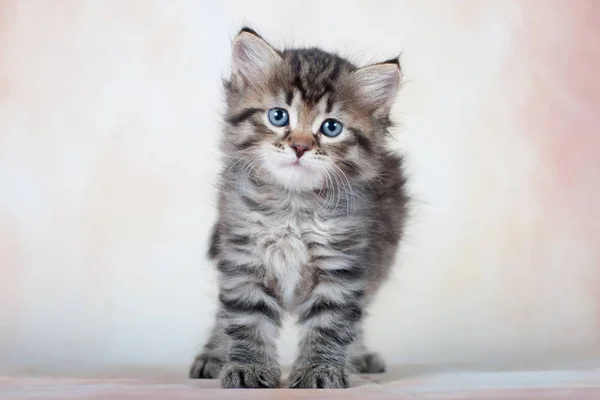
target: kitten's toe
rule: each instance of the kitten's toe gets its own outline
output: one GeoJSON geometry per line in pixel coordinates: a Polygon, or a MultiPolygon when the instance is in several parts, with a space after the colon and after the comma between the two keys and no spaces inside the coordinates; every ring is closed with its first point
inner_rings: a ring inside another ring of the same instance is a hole
{"type": "Polygon", "coordinates": [[[349,387],[349,374],[345,367],[329,365],[310,365],[303,367],[299,367],[292,371],[291,375],[290,375],[288,387],[300,389],[305,388],[311,388],[315,389],[319,388],[332,389],[339,389],[349,387]]]}
{"type": "Polygon", "coordinates": [[[190,369],[189,377],[193,379],[217,379],[224,363],[218,358],[213,356],[209,356],[205,354],[201,354],[197,356],[190,369]]]}
{"type": "Polygon", "coordinates": [[[241,364],[231,363],[225,365],[220,375],[222,388],[277,388],[279,385],[279,379],[281,374],[279,368],[275,368],[267,366],[254,364],[241,364]]]}
{"type": "Polygon", "coordinates": [[[385,372],[386,368],[385,362],[379,353],[374,352],[372,353],[362,354],[356,357],[353,361],[354,366],[359,373],[381,373],[385,372]]]}

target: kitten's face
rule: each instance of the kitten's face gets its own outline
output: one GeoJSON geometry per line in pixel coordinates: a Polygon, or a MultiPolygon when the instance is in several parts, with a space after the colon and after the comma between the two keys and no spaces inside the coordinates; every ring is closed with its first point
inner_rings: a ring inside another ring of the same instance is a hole
{"type": "Polygon", "coordinates": [[[386,151],[383,143],[388,121],[388,115],[400,82],[400,71],[397,62],[388,62],[359,69],[344,59],[317,49],[288,50],[279,53],[253,32],[242,31],[233,43],[232,80],[226,84],[228,108],[227,117],[228,127],[224,141],[226,156],[246,163],[249,168],[261,168],[284,188],[297,191],[306,191],[335,186],[335,181],[350,185],[352,181],[368,179],[375,175],[378,156],[386,151]]]}

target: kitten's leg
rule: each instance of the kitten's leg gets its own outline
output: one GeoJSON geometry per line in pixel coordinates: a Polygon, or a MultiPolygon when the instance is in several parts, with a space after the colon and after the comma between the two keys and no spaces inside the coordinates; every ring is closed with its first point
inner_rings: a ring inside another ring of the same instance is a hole
{"type": "Polygon", "coordinates": [[[282,309],[276,296],[257,278],[251,274],[239,274],[245,266],[234,266],[230,268],[221,263],[220,270],[236,271],[236,275],[229,276],[222,274],[219,299],[221,304],[221,310],[219,317],[228,340],[227,362],[223,366],[220,375],[222,388],[274,388],[279,386],[280,368],[277,360],[276,341],[281,323],[282,309]]]}
{"type": "Polygon", "coordinates": [[[364,332],[362,324],[358,330],[356,339],[352,346],[352,363],[356,372],[361,373],[382,373],[386,371],[385,362],[379,353],[370,351],[364,344],[364,332]]]}
{"type": "Polygon", "coordinates": [[[345,388],[349,386],[349,376],[352,369],[352,346],[359,332],[359,325],[362,318],[364,293],[361,282],[356,281],[356,275],[336,271],[335,275],[323,276],[313,290],[309,297],[299,308],[299,322],[301,326],[300,335],[299,354],[292,368],[288,387],[295,388],[345,388]]]}
{"type": "MultiPolygon", "coordinates": [[[[189,378],[197,378],[201,379],[206,378],[215,379],[219,377],[219,374],[226,359],[227,337],[225,334],[221,318],[217,314],[216,322],[209,339],[205,345],[202,352],[196,357],[190,369],[189,378]]],[[[216,260],[219,255],[219,243],[220,239],[219,230],[219,225],[215,224],[212,231],[208,255],[211,260],[216,260]]]]}
{"type": "Polygon", "coordinates": [[[226,353],[227,338],[223,328],[218,319],[208,341],[205,345],[202,352],[196,357],[190,369],[189,377],[193,379],[217,379],[221,370],[226,358],[226,353]]]}

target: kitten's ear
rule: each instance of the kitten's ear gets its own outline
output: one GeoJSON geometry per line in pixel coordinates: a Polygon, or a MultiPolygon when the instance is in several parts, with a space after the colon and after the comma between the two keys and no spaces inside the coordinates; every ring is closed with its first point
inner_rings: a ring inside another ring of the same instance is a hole
{"type": "Polygon", "coordinates": [[[402,75],[398,58],[361,68],[354,72],[354,77],[361,95],[364,100],[373,107],[375,112],[383,116],[388,114],[396,98],[401,83],[402,75]]]}
{"type": "Polygon", "coordinates": [[[267,72],[281,61],[281,57],[277,51],[272,47],[254,31],[249,28],[243,28],[234,40],[232,46],[232,74],[246,84],[249,82],[254,82],[259,81],[264,78],[267,72]]]}

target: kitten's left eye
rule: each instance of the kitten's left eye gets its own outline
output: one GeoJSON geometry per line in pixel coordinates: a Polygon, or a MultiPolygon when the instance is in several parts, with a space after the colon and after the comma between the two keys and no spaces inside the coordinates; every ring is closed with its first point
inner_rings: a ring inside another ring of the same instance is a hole
{"type": "Polygon", "coordinates": [[[286,126],[289,121],[289,117],[288,113],[285,109],[279,108],[273,108],[268,111],[268,116],[269,122],[275,126],[280,127],[286,126]]]}
{"type": "Polygon", "coordinates": [[[329,137],[334,137],[338,136],[341,132],[343,128],[343,125],[338,121],[334,119],[326,119],[321,126],[320,131],[325,135],[329,137]]]}

